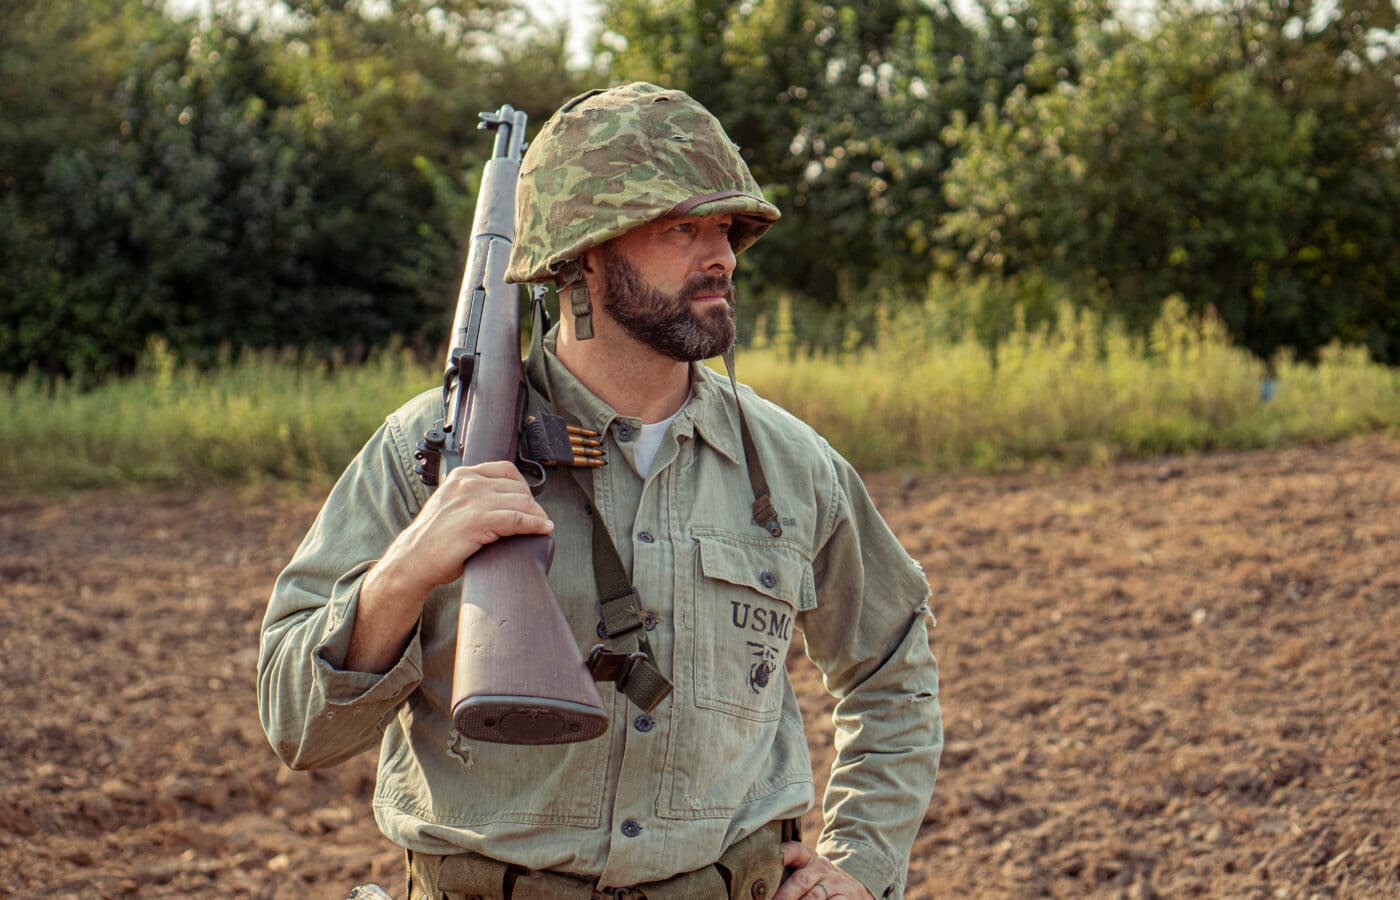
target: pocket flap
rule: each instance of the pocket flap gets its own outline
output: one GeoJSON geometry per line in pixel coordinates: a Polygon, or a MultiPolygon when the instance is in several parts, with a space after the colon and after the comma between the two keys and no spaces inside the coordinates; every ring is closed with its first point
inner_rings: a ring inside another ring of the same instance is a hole
{"type": "Polygon", "coordinates": [[[802,610],[814,608],[816,604],[811,567],[808,561],[797,549],[786,544],[750,539],[717,531],[695,529],[692,533],[698,542],[701,572],[706,577],[749,588],[802,610]]]}

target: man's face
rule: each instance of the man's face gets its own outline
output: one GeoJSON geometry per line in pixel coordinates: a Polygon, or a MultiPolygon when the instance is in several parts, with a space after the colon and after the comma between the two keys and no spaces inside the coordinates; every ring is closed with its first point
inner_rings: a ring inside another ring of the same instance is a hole
{"type": "Polygon", "coordinates": [[[735,337],[733,273],[734,255],[728,241],[729,215],[658,221],[628,233],[603,248],[603,267],[607,285],[602,304],[609,315],[634,338],[670,358],[687,363],[720,355],[732,345],[735,337]]]}

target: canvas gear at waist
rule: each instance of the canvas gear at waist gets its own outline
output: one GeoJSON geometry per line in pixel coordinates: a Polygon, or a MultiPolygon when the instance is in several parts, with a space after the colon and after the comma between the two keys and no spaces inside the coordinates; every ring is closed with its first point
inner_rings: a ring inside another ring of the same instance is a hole
{"type": "Polygon", "coordinates": [[[627,888],[600,888],[594,882],[574,876],[548,871],[528,871],[471,852],[445,856],[407,851],[408,900],[618,900],[765,900],[773,895],[783,877],[780,841],[797,839],[796,819],[770,823],[726,850],[717,863],[658,882],[627,888]]]}

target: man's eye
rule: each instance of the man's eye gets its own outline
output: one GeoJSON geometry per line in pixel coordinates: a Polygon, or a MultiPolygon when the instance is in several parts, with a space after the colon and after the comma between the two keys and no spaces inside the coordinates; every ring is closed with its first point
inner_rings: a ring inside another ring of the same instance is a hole
{"type": "Polygon", "coordinates": [[[694,227],[693,223],[678,223],[670,229],[674,232],[687,234],[694,231],[694,227]]]}

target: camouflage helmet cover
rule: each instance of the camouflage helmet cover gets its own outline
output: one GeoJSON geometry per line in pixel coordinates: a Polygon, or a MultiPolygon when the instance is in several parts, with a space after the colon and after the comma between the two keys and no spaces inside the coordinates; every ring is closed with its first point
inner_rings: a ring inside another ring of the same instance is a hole
{"type": "Polygon", "coordinates": [[[509,282],[545,282],[555,280],[561,269],[590,249],[643,224],[662,218],[727,214],[736,216],[730,239],[736,255],[755,242],[781,215],[776,207],[767,202],[734,143],[728,138],[718,120],[687,94],[640,81],[608,90],[588,92],[568,102],[546,122],[524,155],[516,193],[516,237],[506,275],[509,282]]]}

